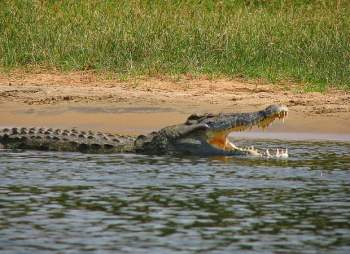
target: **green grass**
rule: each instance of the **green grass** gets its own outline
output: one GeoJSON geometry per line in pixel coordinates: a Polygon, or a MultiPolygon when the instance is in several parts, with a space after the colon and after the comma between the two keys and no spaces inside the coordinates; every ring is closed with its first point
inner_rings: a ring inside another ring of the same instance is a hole
{"type": "Polygon", "coordinates": [[[220,1],[198,0],[178,1],[180,0],[108,1],[86,0],[82,1],[54,0],[0,0],[0,66],[6,69],[36,67],[63,70],[86,70],[111,71],[118,74],[129,75],[174,75],[190,73],[197,75],[222,75],[231,77],[258,78],[274,82],[284,80],[309,84],[311,90],[323,90],[329,87],[350,89],[350,1],[342,0],[254,0],[224,0],[220,1]]]}

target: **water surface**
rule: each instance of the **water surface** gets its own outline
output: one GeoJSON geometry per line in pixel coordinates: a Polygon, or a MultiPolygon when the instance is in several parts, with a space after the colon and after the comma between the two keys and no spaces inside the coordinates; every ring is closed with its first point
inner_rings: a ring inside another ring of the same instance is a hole
{"type": "MultiPolygon", "coordinates": [[[[124,154],[114,155],[94,155],[69,153],[26,151],[22,152],[0,151],[0,253],[220,253],[244,252],[249,253],[350,253],[350,143],[269,141],[268,148],[288,147],[290,155],[288,160],[240,158],[161,157],[124,154]]],[[[251,141],[247,141],[266,148],[266,141],[251,141]]]]}

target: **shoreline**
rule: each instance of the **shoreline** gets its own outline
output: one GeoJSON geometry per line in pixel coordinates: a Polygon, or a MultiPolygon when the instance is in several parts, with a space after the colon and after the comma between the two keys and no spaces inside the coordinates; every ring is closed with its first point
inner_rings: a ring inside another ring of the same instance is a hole
{"type": "Polygon", "coordinates": [[[0,74],[0,126],[45,126],[49,127],[90,129],[125,134],[143,134],[166,126],[183,122],[192,113],[217,112],[244,112],[260,110],[271,104],[283,104],[289,107],[290,113],[285,124],[277,123],[270,127],[267,132],[313,133],[350,135],[350,93],[343,91],[331,90],[326,93],[300,93],[300,87],[276,85],[225,79],[212,80],[203,78],[185,78],[178,80],[173,80],[165,78],[147,78],[124,81],[113,79],[104,79],[91,73],[76,73],[32,74],[0,74]]]}

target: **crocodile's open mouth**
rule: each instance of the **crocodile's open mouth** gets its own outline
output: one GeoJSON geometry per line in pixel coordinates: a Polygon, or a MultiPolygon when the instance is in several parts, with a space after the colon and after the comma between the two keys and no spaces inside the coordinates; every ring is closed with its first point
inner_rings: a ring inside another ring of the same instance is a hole
{"type": "Polygon", "coordinates": [[[271,155],[268,149],[264,151],[259,151],[253,147],[247,147],[243,148],[239,147],[234,144],[228,139],[228,135],[233,132],[238,132],[248,130],[256,127],[264,129],[270,126],[276,119],[283,121],[283,123],[288,114],[288,108],[284,106],[274,106],[274,108],[266,108],[265,110],[261,111],[255,116],[248,119],[244,119],[245,116],[242,113],[242,119],[237,118],[234,127],[218,130],[220,131],[211,131],[207,132],[207,143],[218,149],[222,150],[226,152],[235,151],[236,153],[240,151],[244,154],[259,156],[265,155],[268,157],[272,156],[274,157],[288,157],[288,150],[278,149],[271,155]]]}

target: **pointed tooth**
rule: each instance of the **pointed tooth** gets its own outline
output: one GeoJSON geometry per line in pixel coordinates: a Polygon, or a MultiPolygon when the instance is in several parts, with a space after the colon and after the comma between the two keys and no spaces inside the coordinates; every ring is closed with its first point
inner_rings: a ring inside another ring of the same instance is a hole
{"type": "Polygon", "coordinates": [[[276,150],[276,155],[274,155],[278,158],[280,156],[280,152],[278,148],[276,150]]]}
{"type": "Polygon", "coordinates": [[[288,158],[289,157],[288,152],[288,150],[287,147],[285,151],[282,150],[281,156],[280,157],[284,158],[288,158]]]}

